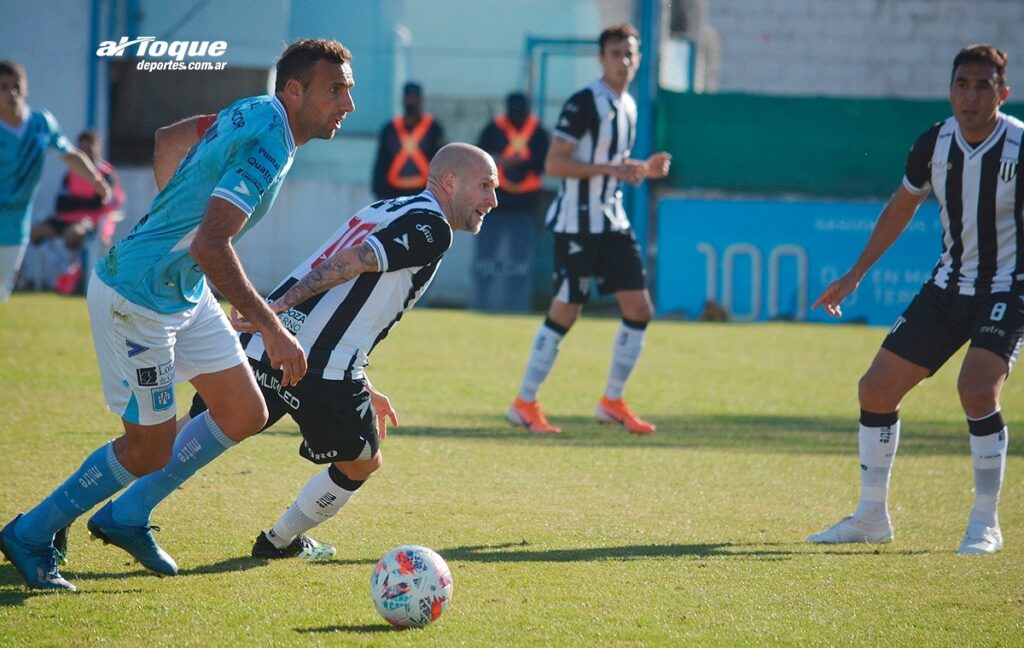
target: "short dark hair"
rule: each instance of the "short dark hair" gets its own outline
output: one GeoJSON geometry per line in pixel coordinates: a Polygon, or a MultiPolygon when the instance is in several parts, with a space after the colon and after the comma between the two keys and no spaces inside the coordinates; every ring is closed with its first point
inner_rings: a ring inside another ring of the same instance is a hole
{"type": "Polygon", "coordinates": [[[294,79],[300,82],[307,89],[312,80],[312,68],[320,60],[326,60],[332,63],[341,64],[351,61],[352,55],[346,47],[336,40],[316,38],[299,40],[291,44],[280,57],[276,66],[276,73],[275,92],[282,92],[288,80],[294,79]]]}
{"type": "Polygon", "coordinates": [[[625,40],[631,37],[639,39],[639,33],[635,27],[628,23],[623,23],[611,26],[602,31],[598,40],[599,48],[599,52],[603,53],[606,43],[610,41],[616,41],[625,40]]]}
{"type": "Polygon", "coordinates": [[[102,141],[99,132],[95,130],[91,129],[84,129],[78,136],[78,141],[87,140],[85,141],[99,143],[102,141]]]}
{"type": "Polygon", "coordinates": [[[955,57],[951,77],[951,83],[955,78],[956,72],[960,65],[970,63],[979,63],[991,65],[996,71],[998,85],[1006,85],[1006,69],[1008,61],[1008,54],[992,45],[984,44],[972,44],[962,49],[955,57]]]}
{"type": "Polygon", "coordinates": [[[24,67],[18,62],[11,60],[0,60],[0,75],[7,76],[14,76],[23,82],[27,77],[24,67]]]}

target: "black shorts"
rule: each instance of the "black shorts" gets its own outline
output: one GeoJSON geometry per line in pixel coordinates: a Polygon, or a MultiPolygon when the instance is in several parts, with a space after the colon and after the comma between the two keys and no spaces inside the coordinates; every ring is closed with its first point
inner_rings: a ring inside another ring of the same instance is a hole
{"type": "Polygon", "coordinates": [[[927,283],[895,323],[882,344],[883,348],[913,363],[926,368],[933,374],[969,339],[970,346],[988,350],[1005,359],[1011,369],[1024,339],[1024,294],[1008,292],[995,293],[982,296],[969,296],[942,289],[931,283],[927,283]]]}
{"type": "MultiPolygon", "coordinates": [[[[315,375],[306,374],[297,386],[281,387],[282,372],[250,358],[249,362],[270,414],[264,430],[288,413],[298,425],[303,440],[299,447],[299,455],[316,464],[328,464],[333,462],[372,458],[379,450],[380,442],[376,427],[376,417],[364,380],[327,380],[315,375]]],[[[189,413],[193,418],[208,408],[197,393],[189,413]]]]}
{"type": "Polygon", "coordinates": [[[626,290],[643,290],[645,286],[645,269],[634,233],[630,230],[593,234],[554,234],[554,298],[566,303],[585,304],[589,298],[591,277],[596,279],[598,291],[603,295],[626,290]]]}

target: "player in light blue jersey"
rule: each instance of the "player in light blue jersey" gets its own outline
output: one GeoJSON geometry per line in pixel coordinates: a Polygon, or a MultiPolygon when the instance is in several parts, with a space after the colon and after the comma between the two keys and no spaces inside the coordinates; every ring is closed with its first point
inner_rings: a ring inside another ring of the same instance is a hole
{"type": "MultiPolygon", "coordinates": [[[[234,251],[233,242],[269,211],[297,148],[314,138],[330,139],[353,108],[351,53],[336,40],[312,39],[294,42],[278,59],[275,95],[245,99],[228,106],[178,164],[175,172],[154,200],[149,213],[100,262],[87,290],[90,316],[107,406],[121,417],[125,434],[93,452],[73,475],[31,511],[14,519],[0,531],[0,548],[33,589],[75,590],[58,572],[54,535],[81,515],[134,481],[126,492],[97,511],[87,523],[92,536],[125,549],[145,567],[163,576],[177,573],[177,563],[155,543],[148,519],[153,508],[189,477],[228,448],[258,431],[267,419],[267,408],[233,330],[211,291],[206,278],[261,332],[272,366],[283,371],[283,384],[297,384],[307,369],[303,350],[251,285],[234,251]],[[210,408],[175,434],[174,382],[190,380],[210,408]]],[[[172,148],[157,147],[155,167],[158,171],[174,164],[172,148]]],[[[175,126],[195,132],[195,118],[175,126]]]]}
{"type": "Polygon", "coordinates": [[[8,298],[29,239],[29,225],[33,202],[39,187],[46,151],[50,147],[61,153],[63,160],[72,171],[92,180],[101,199],[106,200],[111,194],[111,189],[87,156],[68,142],[55,118],[46,110],[33,110],[27,105],[28,81],[24,68],[15,61],[0,61],[0,303],[8,298]]]}

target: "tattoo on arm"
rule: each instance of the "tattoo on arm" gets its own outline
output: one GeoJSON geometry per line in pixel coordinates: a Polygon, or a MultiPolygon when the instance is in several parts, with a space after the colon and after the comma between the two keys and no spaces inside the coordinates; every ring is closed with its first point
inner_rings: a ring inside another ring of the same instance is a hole
{"type": "Polygon", "coordinates": [[[294,285],[281,297],[274,302],[275,311],[282,311],[301,303],[313,296],[348,281],[359,274],[378,271],[379,267],[376,254],[368,244],[363,243],[358,246],[341,250],[312,270],[294,285]]]}

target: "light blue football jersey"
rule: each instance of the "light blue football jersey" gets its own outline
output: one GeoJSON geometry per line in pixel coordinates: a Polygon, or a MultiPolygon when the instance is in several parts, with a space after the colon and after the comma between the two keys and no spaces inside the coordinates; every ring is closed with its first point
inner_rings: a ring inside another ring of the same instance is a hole
{"type": "Polygon", "coordinates": [[[30,110],[28,117],[17,130],[0,120],[0,245],[22,245],[28,241],[29,227],[33,201],[38,191],[47,148],[54,148],[62,154],[69,153],[70,144],[63,134],[57,121],[50,113],[44,110],[30,110]]]}
{"type": "Polygon", "coordinates": [[[215,121],[181,161],[171,181],[155,198],[147,215],[141,219],[128,236],[113,247],[96,267],[99,278],[131,302],[161,313],[179,312],[194,306],[205,288],[205,274],[188,252],[211,197],[224,199],[245,213],[249,218],[236,240],[258,222],[269,210],[292,163],[296,148],[284,107],[277,97],[262,96],[239,100],[220,112],[215,121]]]}

